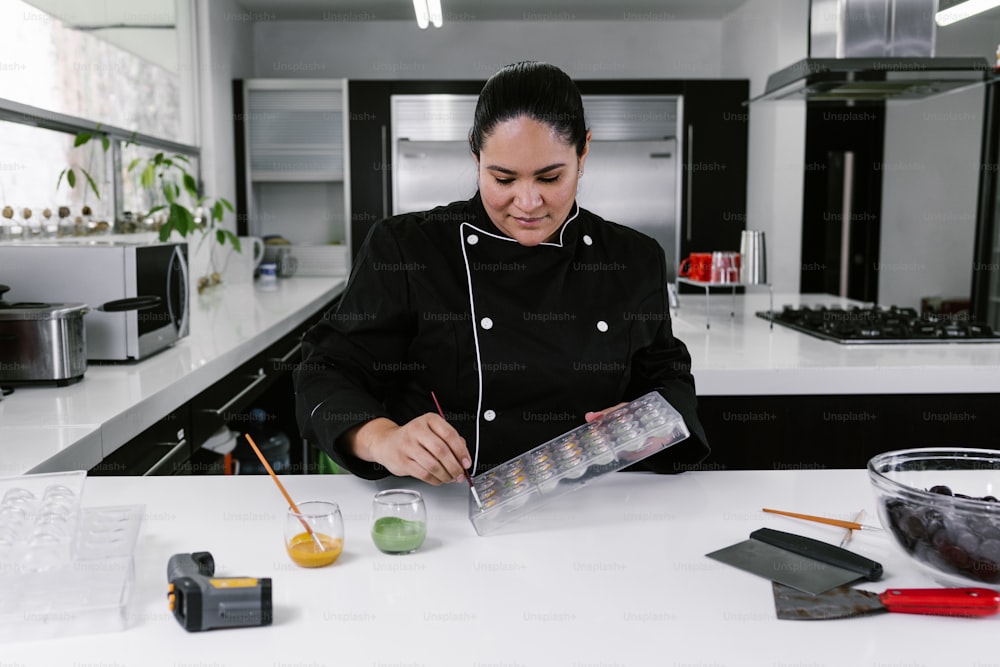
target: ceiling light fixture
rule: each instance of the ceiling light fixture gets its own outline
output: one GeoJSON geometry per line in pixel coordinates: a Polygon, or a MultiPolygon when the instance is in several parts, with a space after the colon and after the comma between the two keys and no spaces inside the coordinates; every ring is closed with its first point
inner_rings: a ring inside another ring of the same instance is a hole
{"type": "Polygon", "coordinates": [[[441,4],[441,0],[427,0],[427,6],[431,24],[436,28],[440,28],[443,23],[443,17],[441,4]]]}
{"type": "Polygon", "coordinates": [[[430,24],[437,28],[441,27],[443,22],[443,17],[440,0],[413,0],[414,9],[418,26],[421,29],[426,29],[430,24]]]}
{"type": "Polygon", "coordinates": [[[1000,5],[1000,0],[967,0],[943,10],[937,12],[935,16],[935,21],[938,26],[946,26],[989,10],[994,8],[1000,5]]]}

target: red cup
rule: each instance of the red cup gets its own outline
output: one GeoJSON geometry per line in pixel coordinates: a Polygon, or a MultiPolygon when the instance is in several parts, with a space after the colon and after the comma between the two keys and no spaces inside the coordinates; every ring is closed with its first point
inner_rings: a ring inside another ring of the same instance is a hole
{"type": "Polygon", "coordinates": [[[711,279],[712,269],[712,253],[692,253],[682,261],[679,268],[678,275],[696,281],[707,282],[711,279]]]}

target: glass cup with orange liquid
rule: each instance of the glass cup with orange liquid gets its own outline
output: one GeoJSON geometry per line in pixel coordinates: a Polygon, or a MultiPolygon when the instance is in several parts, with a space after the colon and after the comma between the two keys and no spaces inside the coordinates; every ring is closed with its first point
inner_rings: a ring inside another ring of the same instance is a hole
{"type": "Polygon", "coordinates": [[[322,567],[333,564],[342,553],[344,532],[343,521],[339,507],[336,503],[325,501],[308,501],[298,504],[298,512],[289,507],[286,517],[284,535],[286,550],[292,561],[299,566],[309,568],[322,567]]]}

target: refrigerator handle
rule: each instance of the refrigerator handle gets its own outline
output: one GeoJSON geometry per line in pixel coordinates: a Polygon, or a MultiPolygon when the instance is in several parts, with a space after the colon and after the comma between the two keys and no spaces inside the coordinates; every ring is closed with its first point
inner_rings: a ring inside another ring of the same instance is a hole
{"type": "Polygon", "coordinates": [[[692,237],[692,193],[693,163],[693,155],[694,131],[693,124],[688,124],[686,136],[687,146],[687,154],[686,195],[686,202],[685,213],[686,221],[685,230],[686,241],[690,244],[692,237]]]}
{"type": "Polygon", "coordinates": [[[842,175],[843,179],[841,209],[841,236],[839,296],[848,297],[849,279],[849,274],[851,267],[851,236],[853,220],[852,212],[853,198],[854,152],[845,150],[842,175]]]}
{"type": "Polygon", "coordinates": [[[382,211],[382,219],[389,217],[388,196],[388,185],[387,181],[388,177],[387,156],[387,126],[383,124],[381,127],[381,159],[380,161],[381,171],[382,211]]]}

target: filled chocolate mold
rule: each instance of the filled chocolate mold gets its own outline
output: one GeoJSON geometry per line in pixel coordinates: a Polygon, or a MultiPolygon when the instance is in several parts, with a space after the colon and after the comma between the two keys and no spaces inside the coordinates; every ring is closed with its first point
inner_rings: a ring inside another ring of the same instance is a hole
{"type": "Polygon", "coordinates": [[[650,392],[594,422],[582,425],[488,471],[474,477],[473,482],[482,504],[481,508],[470,498],[470,519],[479,534],[484,535],[513,519],[538,507],[550,499],[580,487],[605,474],[619,470],[667,448],[689,437],[689,431],[677,411],[657,392],[650,392]]]}

